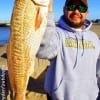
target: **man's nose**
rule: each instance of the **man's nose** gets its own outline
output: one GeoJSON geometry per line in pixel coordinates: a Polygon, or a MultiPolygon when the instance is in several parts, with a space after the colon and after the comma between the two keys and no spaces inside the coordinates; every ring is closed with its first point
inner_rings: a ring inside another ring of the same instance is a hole
{"type": "Polygon", "coordinates": [[[76,13],[78,13],[81,12],[77,9],[76,8],[74,12],[76,13]]]}

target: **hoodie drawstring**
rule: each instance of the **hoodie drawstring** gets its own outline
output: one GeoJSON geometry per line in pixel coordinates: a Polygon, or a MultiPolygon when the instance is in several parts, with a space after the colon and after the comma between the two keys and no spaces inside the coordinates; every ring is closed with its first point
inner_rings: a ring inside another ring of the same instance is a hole
{"type": "Polygon", "coordinates": [[[75,63],[73,69],[76,67],[77,63],[78,51],[78,46],[79,48],[78,43],[78,39],[76,35],[75,34],[77,45],[77,50],[75,63]]]}
{"type": "MultiPolygon", "coordinates": [[[[78,52],[79,48],[78,39],[76,35],[75,36],[77,44],[77,50],[75,63],[73,69],[76,67],[78,58],[78,52]]],[[[82,45],[83,49],[82,47],[83,50],[81,55],[83,56],[84,54],[84,38],[82,34],[82,45]]]]}
{"type": "Polygon", "coordinates": [[[83,48],[82,57],[84,53],[84,38],[82,34],[82,44],[83,48]]]}

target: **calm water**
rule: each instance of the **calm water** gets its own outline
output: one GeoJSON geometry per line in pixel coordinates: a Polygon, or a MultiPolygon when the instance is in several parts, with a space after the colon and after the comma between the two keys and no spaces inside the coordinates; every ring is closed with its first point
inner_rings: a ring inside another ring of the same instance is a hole
{"type": "Polygon", "coordinates": [[[0,27],[0,45],[7,44],[8,41],[10,36],[10,28],[8,27],[0,27]]]}

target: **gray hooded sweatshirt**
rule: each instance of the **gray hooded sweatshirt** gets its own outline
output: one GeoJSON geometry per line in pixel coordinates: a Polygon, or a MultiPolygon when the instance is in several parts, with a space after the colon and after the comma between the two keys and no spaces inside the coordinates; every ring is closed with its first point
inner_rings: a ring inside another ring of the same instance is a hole
{"type": "MultiPolygon", "coordinates": [[[[91,22],[87,20],[86,21],[84,24],[84,29],[80,31],[81,30],[77,30],[68,26],[63,17],[63,15],[60,19],[57,26],[55,26],[52,12],[51,15],[49,12],[48,19],[48,26],[45,33],[44,38],[40,46],[39,50],[37,54],[37,57],[41,58],[45,58],[50,60],[50,65],[47,70],[46,74],[45,83],[44,87],[46,91],[52,98],[52,100],[96,100],[98,93],[97,76],[96,77],[97,72],[96,70],[97,60],[99,56],[100,52],[99,40],[95,33],[89,30],[91,25],[91,22]]],[[[100,76],[99,74],[98,77],[100,76]]]]}

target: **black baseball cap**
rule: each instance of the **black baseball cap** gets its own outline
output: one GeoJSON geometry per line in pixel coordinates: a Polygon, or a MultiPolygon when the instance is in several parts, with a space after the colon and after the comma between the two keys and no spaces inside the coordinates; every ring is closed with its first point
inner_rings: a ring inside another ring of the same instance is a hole
{"type": "MultiPolygon", "coordinates": [[[[88,3],[87,0],[78,0],[82,2],[82,4],[83,4],[87,7],[88,7],[88,3]]],[[[65,5],[66,6],[72,2],[74,1],[72,0],[66,0],[65,5]]]]}

